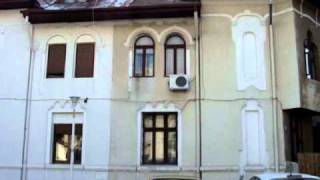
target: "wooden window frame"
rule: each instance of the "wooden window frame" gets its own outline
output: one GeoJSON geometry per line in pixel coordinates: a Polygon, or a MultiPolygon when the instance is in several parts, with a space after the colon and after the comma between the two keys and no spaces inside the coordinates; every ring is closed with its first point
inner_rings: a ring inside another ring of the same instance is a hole
{"type": "Polygon", "coordinates": [[[185,40],[181,35],[177,34],[173,34],[169,36],[168,36],[165,42],[165,46],[164,51],[165,59],[164,70],[165,68],[164,75],[165,77],[169,77],[171,75],[167,75],[167,50],[169,49],[173,49],[174,53],[174,65],[173,69],[174,71],[173,75],[177,74],[177,49],[184,49],[184,74],[188,73],[187,72],[187,67],[186,69],[187,64],[185,63],[187,63],[186,58],[187,60],[186,53],[186,44],[185,40]],[[170,39],[174,37],[178,37],[182,39],[184,43],[183,45],[169,45],[167,44],[170,39]]]}
{"type": "Polygon", "coordinates": [[[134,46],[134,54],[133,71],[133,77],[136,78],[151,78],[155,77],[155,43],[152,37],[147,35],[143,35],[136,39],[134,46]],[[148,49],[152,49],[153,51],[153,69],[152,76],[146,76],[145,72],[146,70],[146,50],[148,49]],[[137,76],[136,73],[136,51],[139,49],[143,50],[142,51],[142,76],[137,76]],[[152,41],[153,45],[137,45],[137,42],[142,38],[146,38],[144,37],[150,38],[152,41]]]}
{"type": "Polygon", "coordinates": [[[95,68],[96,54],[95,56],[96,50],[96,43],[94,42],[80,42],[76,44],[75,62],[74,74],[74,78],[94,78],[95,72],[95,68]],[[78,45],[93,45],[94,47],[93,55],[92,76],[83,77],[79,76],[77,76],[77,72],[78,60],[78,45]]]}
{"type": "Polygon", "coordinates": [[[178,156],[179,158],[178,149],[178,113],[176,112],[149,112],[145,113],[142,113],[142,148],[142,165],[178,165],[178,156]],[[157,132],[163,132],[164,134],[164,161],[162,162],[157,162],[156,159],[156,136],[155,136],[157,132]],[[176,143],[175,141],[176,147],[175,146],[176,151],[176,158],[175,162],[168,162],[168,136],[169,132],[175,132],[176,134],[176,143]],[[145,144],[145,132],[151,132],[153,136],[152,137],[152,142],[153,146],[152,149],[152,153],[153,157],[152,158],[152,162],[146,162],[144,158],[145,152],[145,148],[144,150],[145,144]],[[168,116],[174,114],[176,117],[176,127],[174,128],[169,128],[168,125],[168,116]],[[164,127],[162,128],[157,128],[156,125],[156,116],[158,115],[163,115],[164,117],[164,127]],[[148,116],[152,116],[153,126],[154,127],[150,128],[145,127],[145,123],[144,123],[146,114],[148,116]]]}
{"type": "Polygon", "coordinates": [[[65,43],[57,43],[53,44],[48,44],[47,59],[46,74],[46,78],[49,79],[61,79],[65,77],[66,64],[67,48],[67,44],[65,43]],[[63,71],[63,75],[61,77],[55,76],[53,76],[48,73],[49,67],[50,51],[50,46],[57,46],[55,45],[62,46],[62,44],[65,48],[64,66],[63,71]]]}

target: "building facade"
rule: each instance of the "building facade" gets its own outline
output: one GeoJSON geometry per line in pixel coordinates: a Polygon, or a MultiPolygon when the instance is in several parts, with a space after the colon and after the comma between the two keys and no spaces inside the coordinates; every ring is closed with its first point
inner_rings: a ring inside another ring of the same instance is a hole
{"type": "Polygon", "coordinates": [[[41,1],[15,0],[0,3],[0,49],[1,55],[0,80],[4,87],[0,92],[1,117],[0,126],[0,179],[46,180],[57,179],[138,180],[181,179],[194,180],[198,179],[209,180],[248,179],[254,174],[270,171],[285,171],[287,161],[297,162],[301,171],[317,175],[317,171],[311,171],[303,167],[314,162],[305,162],[308,156],[317,156],[319,151],[318,94],[318,66],[319,56],[317,51],[320,41],[317,1],[275,0],[271,3],[265,0],[247,0],[159,1],[155,0],[41,1]]]}

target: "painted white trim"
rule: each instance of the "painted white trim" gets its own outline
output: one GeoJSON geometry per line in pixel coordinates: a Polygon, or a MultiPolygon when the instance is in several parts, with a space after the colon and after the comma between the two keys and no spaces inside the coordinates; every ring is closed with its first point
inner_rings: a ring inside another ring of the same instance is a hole
{"type": "Polygon", "coordinates": [[[138,28],[131,32],[127,38],[125,43],[124,44],[125,47],[133,47],[135,41],[140,34],[147,34],[151,36],[155,42],[156,43],[160,42],[160,37],[158,33],[155,29],[148,27],[144,26],[139,28],[138,28]]]}
{"type": "MultiPolygon", "coordinates": [[[[155,169],[155,168],[142,167],[132,166],[96,166],[78,165],[74,165],[74,169],[77,170],[90,171],[109,172],[113,171],[114,172],[162,172],[182,172],[180,171],[187,172],[196,172],[198,168],[194,167],[187,167],[189,166],[181,167],[169,167],[167,166],[155,169]]],[[[30,169],[34,169],[53,170],[69,170],[71,166],[67,165],[53,164],[46,164],[38,165],[32,164],[34,165],[28,165],[27,168],[30,169]]],[[[17,170],[21,169],[22,165],[0,165],[0,170],[13,169],[17,169],[17,170]]]]}
{"type": "Polygon", "coordinates": [[[86,108],[80,101],[77,105],[73,110],[72,103],[68,100],[66,101],[57,101],[49,108],[48,112],[47,129],[47,133],[46,131],[47,136],[45,144],[46,144],[45,161],[46,164],[51,165],[52,163],[52,158],[51,160],[52,155],[53,131],[53,124],[56,123],[61,123],[60,121],[58,122],[54,122],[54,114],[60,114],[58,113],[67,114],[71,114],[75,111],[76,114],[82,114],[83,120],[78,122],[72,122],[68,121],[65,123],[81,123],[83,126],[82,134],[83,138],[82,147],[82,160],[81,164],[86,164],[86,154],[85,150],[86,144],[86,126],[87,128],[86,121],[86,108]]]}
{"type": "Polygon", "coordinates": [[[146,168],[150,170],[152,169],[155,170],[167,167],[177,168],[181,168],[182,164],[182,155],[183,157],[182,148],[182,127],[183,122],[182,111],[172,103],[168,103],[164,104],[165,103],[162,103],[158,104],[147,104],[138,110],[137,117],[137,127],[138,133],[137,141],[138,139],[137,160],[137,164],[138,168],[142,169],[146,168]],[[148,112],[174,112],[178,114],[177,121],[178,125],[177,129],[178,133],[178,150],[177,154],[178,158],[177,160],[178,164],[175,166],[154,166],[142,165],[142,155],[143,151],[142,142],[143,133],[142,124],[142,114],[148,112]]]}
{"type": "Polygon", "coordinates": [[[163,45],[164,45],[166,40],[169,35],[175,33],[179,33],[184,39],[188,47],[189,46],[194,44],[194,41],[192,36],[189,32],[189,31],[182,27],[178,26],[171,26],[161,32],[159,36],[160,38],[160,44],[163,45]]]}
{"type": "Polygon", "coordinates": [[[242,133],[241,137],[242,137],[240,165],[240,169],[241,173],[243,173],[247,170],[253,170],[260,169],[258,170],[267,169],[268,165],[268,158],[266,145],[265,124],[264,115],[264,111],[260,105],[259,104],[257,100],[252,99],[247,101],[245,105],[242,109],[241,114],[242,133]],[[254,112],[258,114],[259,130],[259,144],[260,150],[259,148],[260,164],[252,166],[248,165],[247,158],[247,148],[246,133],[247,129],[246,129],[248,121],[249,120],[245,118],[248,112],[254,112]]]}
{"type": "Polygon", "coordinates": [[[190,48],[187,47],[186,50],[186,73],[190,78],[192,76],[191,71],[191,53],[190,48]]]}
{"type": "Polygon", "coordinates": [[[134,63],[133,60],[134,62],[133,58],[134,60],[133,55],[134,57],[133,51],[135,50],[131,49],[130,48],[128,55],[128,72],[129,78],[133,77],[133,64],[134,63]]]}
{"type": "MultiPolygon", "coordinates": [[[[273,13],[273,17],[281,16],[282,15],[293,12],[298,14],[302,18],[306,18],[310,20],[312,22],[317,26],[320,26],[320,22],[316,19],[318,18],[313,18],[313,17],[295,8],[291,8],[293,7],[289,8],[276,12],[273,13]]],[[[202,14],[202,17],[221,17],[229,19],[230,21],[234,21],[235,17],[230,14],[224,13],[206,13],[202,14]]],[[[263,16],[259,14],[259,17],[263,17],[264,21],[266,21],[269,17],[269,13],[268,13],[263,16]]]]}
{"type": "Polygon", "coordinates": [[[49,38],[48,43],[47,41],[47,45],[56,44],[67,44],[67,42],[65,38],[61,35],[56,35],[54,36],[49,38]]]}
{"type": "Polygon", "coordinates": [[[232,31],[232,37],[236,47],[236,66],[237,80],[238,90],[241,91],[245,90],[251,86],[263,91],[266,90],[266,66],[265,53],[266,31],[266,27],[262,17],[250,12],[251,11],[247,11],[240,14],[235,17],[236,21],[233,22],[232,31]],[[249,35],[253,37],[254,43],[245,38],[249,35]],[[248,49],[244,48],[248,46],[248,49]]]}
{"type": "Polygon", "coordinates": [[[239,166],[233,165],[235,166],[202,166],[200,169],[201,171],[206,172],[226,172],[224,171],[231,172],[238,172],[239,170],[239,166]]]}
{"type": "Polygon", "coordinates": [[[1,26],[0,27],[0,52],[3,52],[4,51],[4,47],[5,33],[5,28],[1,26]]]}
{"type": "Polygon", "coordinates": [[[163,179],[163,180],[174,179],[190,180],[200,180],[200,178],[198,177],[191,176],[187,176],[171,175],[159,175],[161,176],[157,176],[149,177],[149,180],[160,179],[160,180],[163,179]]]}

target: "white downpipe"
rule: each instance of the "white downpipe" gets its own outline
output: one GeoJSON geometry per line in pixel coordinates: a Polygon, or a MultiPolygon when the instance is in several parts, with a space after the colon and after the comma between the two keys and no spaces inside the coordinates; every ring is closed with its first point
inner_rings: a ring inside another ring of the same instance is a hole
{"type": "MultiPolygon", "coordinates": [[[[27,175],[28,155],[29,146],[30,124],[31,109],[32,89],[33,75],[34,69],[34,42],[34,27],[35,26],[31,25],[30,50],[30,54],[27,81],[26,99],[25,112],[24,129],[23,140],[22,159],[22,168],[20,176],[20,180],[27,180],[27,175]]],[[[27,22],[27,18],[26,16],[26,20],[27,22]]]]}
{"type": "MultiPolygon", "coordinates": [[[[274,53],[274,41],[273,22],[269,23],[269,30],[270,50],[271,68],[271,72],[272,92],[272,102],[273,122],[273,127],[274,151],[274,155],[275,171],[278,172],[279,172],[279,147],[278,120],[278,111],[277,96],[277,92],[276,73],[275,54],[274,53]]],[[[271,9],[272,11],[272,0],[269,0],[271,9]]],[[[272,12],[270,12],[270,16],[272,19],[272,12]]]]}

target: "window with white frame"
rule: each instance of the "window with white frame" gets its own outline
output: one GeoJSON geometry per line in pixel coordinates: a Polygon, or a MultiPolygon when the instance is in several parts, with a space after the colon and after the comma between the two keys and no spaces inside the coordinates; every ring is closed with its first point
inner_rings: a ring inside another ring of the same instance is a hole
{"type": "Polygon", "coordinates": [[[173,34],[168,37],[165,43],[165,76],[169,76],[173,74],[186,74],[186,44],[184,40],[181,36],[177,34],[173,34]]]}
{"type": "Polygon", "coordinates": [[[133,69],[134,73],[133,72],[134,77],[153,77],[154,75],[154,42],[152,38],[146,35],[143,35],[136,40],[134,48],[134,65],[133,69]]]}
{"type": "Polygon", "coordinates": [[[178,134],[177,129],[177,113],[171,113],[158,112],[154,113],[143,113],[143,144],[143,148],[142,163],[145,165],[177,165],[177,156],[178,148],[177,144],[178,140],[177,138],[178,134]]]}
{"type": "Polygon", "coordinates": [[[82,147],[83,131],[82,114],[70,115],[72,114],[54,114],[53,118],[54,118],[53,126],[52,131],[53,129],[52,148],[52,164],[82,164],[82,147]]]}

